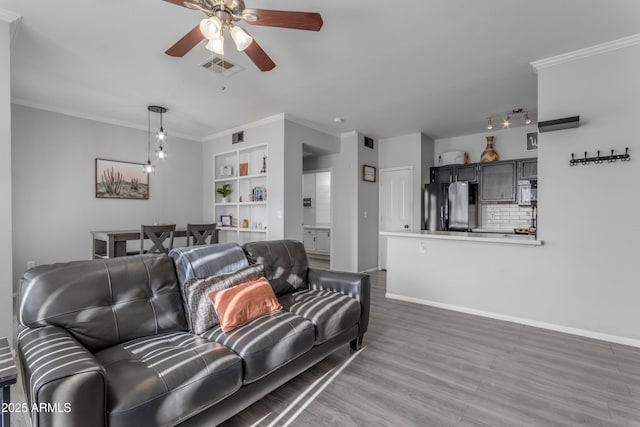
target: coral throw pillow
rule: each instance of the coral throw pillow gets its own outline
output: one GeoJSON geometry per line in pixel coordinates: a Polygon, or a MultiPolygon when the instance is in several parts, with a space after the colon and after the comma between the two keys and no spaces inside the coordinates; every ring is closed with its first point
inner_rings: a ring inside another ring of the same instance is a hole
{"type": "Polygon", "coordinates": [[[208,294],[214,306],[221,328],[224,332],[228,332],[245,323],[270,312],[283,309],[276,297],[267,279],[263,277],[257,280],[245,282],[227,289],[214,291],[208,294]]]}

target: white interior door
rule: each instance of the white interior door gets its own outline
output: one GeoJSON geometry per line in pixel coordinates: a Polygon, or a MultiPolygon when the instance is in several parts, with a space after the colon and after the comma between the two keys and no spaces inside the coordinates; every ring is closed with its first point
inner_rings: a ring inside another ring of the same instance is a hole
{"type": "MultiPolygon", "coordinates": [[[[380,171],[379,202],[380,204],[379,209],[380,217],[379,221],[380,231],[396,231],[411,228],[413,223],[413,171],[412,167],[402,167],[404,168],[384,169],[380,171]]],[[[379,265],[381,269],[386,269],[386,238],[383,236],[379,236],[379,265]]]]}

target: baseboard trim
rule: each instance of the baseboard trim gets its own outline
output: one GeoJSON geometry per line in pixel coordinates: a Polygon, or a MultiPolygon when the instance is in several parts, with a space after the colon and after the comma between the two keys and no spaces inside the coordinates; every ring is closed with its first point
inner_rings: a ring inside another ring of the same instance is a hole
{"type": "Polygon", "coordinates": [[[386,293],[385,296],[390,299],[408,302],[440,308],[484,317],[516,323],[569,334],[598,340],[640,348],[640,340],[634,339],[575,328],[523,318],[511,316],[459,306],[432,301],[411,297],[403,296],[390,293],[386,293]]]}

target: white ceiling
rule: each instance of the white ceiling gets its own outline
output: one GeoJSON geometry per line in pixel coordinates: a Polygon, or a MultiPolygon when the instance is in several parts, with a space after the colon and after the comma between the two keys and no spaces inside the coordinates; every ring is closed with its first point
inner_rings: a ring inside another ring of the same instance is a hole
{"type": "Polygon", "coordinates": [[[12,49],[12,97],[15,102],[146,128],[148,104],[161,104],[170,110],[164,117],[165,128],[171,133],[202,141],[212,134],[280,113],[334,134],[355,129],[376,139],[419,132],[438,138],[483,132],[488,116],[520,107],[536,112],[537,103],[537,79],[530,62],[640,33],[640,0],[440,0],[395,2],[376,0],[246,0],[247,7],[320,12],[325,23],[320,33],[244,25],[278,65],[274,70],[262,74],[244,54],[236,52],[230,39],[226,43],[227,59],[246,69],[228,79],[198,67],[210,57],[202,43],[183,58],[173,58],[162,53],[201,20],[203,14],[159,0],[0,0],[0,8],[23,15],[12,49]],[[332,123],[336,115],[346,120],[340,125],[332,123]]]}

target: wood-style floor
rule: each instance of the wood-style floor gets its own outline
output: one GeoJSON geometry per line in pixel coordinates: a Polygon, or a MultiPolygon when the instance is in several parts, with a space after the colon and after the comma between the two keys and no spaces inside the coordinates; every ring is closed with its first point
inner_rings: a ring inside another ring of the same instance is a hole
{"type": "Polygon", "coordinates": [[[524,426],[640,426],[640,349],[633,348],[501,321],[393,300],[385,299],[386,272],[372,273],[373,291],[369,331],[365,336],[365,348],[355,355],[344,348],[224,423],[222,427],[269,426],[524,426]]]}
{"type": "MultiPolygon", "coordinates": [[[[640,349],[633,348],[495,320],[385,298],[386,276],[384,272],[372,273],[373,290],[370,325],[363,350],[354,354],[346,346],[226,422],[221,427],[275,426],[491,426],[640,426],[640,349]]],[[[24,426],[28,420],[15,417],[13,426],[24,426]]]]}

